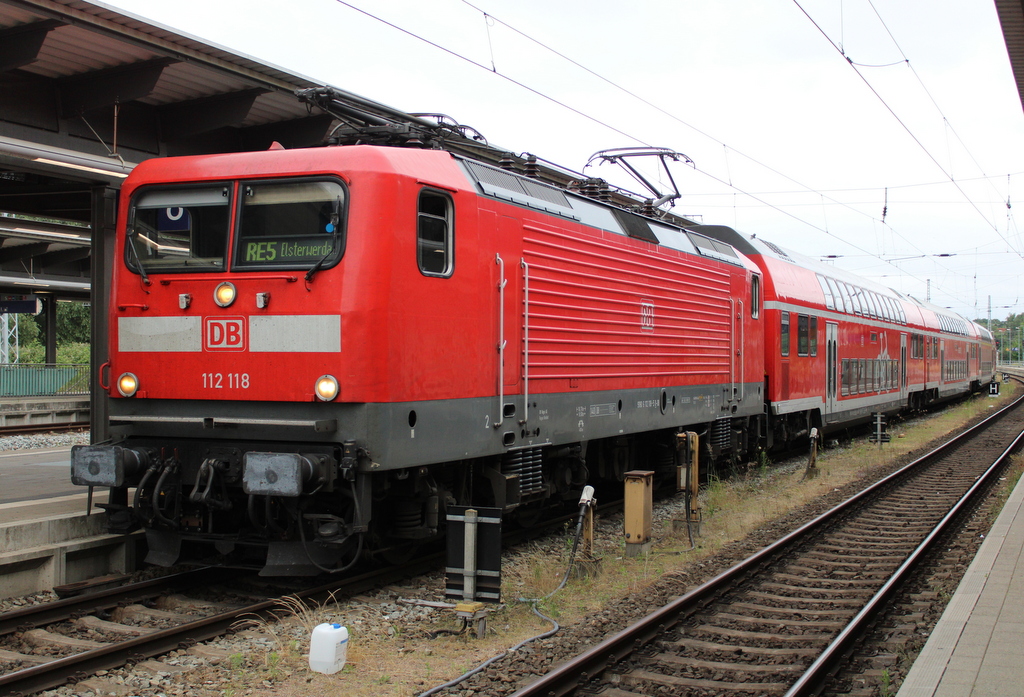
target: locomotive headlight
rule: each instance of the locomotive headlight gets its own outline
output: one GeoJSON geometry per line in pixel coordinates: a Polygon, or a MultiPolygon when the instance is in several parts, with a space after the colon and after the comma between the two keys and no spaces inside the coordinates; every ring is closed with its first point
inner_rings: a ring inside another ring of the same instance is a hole
{"type": "Polygon", "coordinates": [[[117,385],[118,390],[123,397],[132,397],[138,390],[138,378],[133,374],[129,372],[123,374],[118,378],[117,385]]]}
{"type": "Polygon", "coordinates": [[[216,304],[221,307],[228,307],[233,303],[236,297],[236,287],[231,283],[226,281],[219,284],[216,288],[214,294],[214,299],[216,304]]]}
{"type": "Polygon", "coordinates": [[[324,375],[317,379],[315,385],[315,392],[317,397],[323,401],[330,401],[336,398],[339,392],[339,384],[336,378],[330,375],[324,375]]]}

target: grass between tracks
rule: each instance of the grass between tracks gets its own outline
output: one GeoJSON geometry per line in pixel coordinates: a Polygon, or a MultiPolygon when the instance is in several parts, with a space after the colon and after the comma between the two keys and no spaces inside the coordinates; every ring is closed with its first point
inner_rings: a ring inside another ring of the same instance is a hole
{"type": "MultiPolygon", "coordinates": [[[[900,459],[949,432],[1004,404],[1017,388],[1005,384],[999,398],[977,397],[937,414],[890,425],[891,442],[880,448],[861,437],[853,442],[827,448],[818,455],[818,477],[804,479],[805,460],[774,465],[766,461],[751,465],[745,473],[712,481],[701,493],[704,523],[695,549],[690,550],[686,532],[673,533],[670,520],[656,521],[651,553],[627,559],[621,529],[608,526],[598,532],[595,554],[603,559],[597,575],[571,579],[564,589],[539,604],[542,611],[564,625],[598,621],[593,618],[609,600],[640,593],[665,573],[684,570],[714,555],[728,543],[814,499],[900,459]]],[[[343,620],[345,610],[332,605],[309,609],[293,608],[282,611],[292,626],[302,626],[305,639],[286,638],[286,632],[272,626],[256,628],[276,640],[276,651],[235,656],[216,680],[203,680],[210,693],[233,697],[255,694],[282,696],[317,694],[326,697],[414,695],[450,680],[516,644],[550,628],[515,598],[541,598],[557,587],[565,572],[573,531],[568,528],[554,555],[549,544],[541,553],[508,555],[503,563],[503,596],[508,604],[489,616],[490,633],[481,641],[469,635],[428,637],[422,627],[394,624],[365,631],[351,630],[347,667],[331,677],[310,672],[306,663],[309,629],[318,622],[343,620]]],[[[1003,501],[1023,470],[1019,458],[1005,480],[1003,501]]],[[[459,629],[459,621],[454,615],[429,629],[459,629]]]]}

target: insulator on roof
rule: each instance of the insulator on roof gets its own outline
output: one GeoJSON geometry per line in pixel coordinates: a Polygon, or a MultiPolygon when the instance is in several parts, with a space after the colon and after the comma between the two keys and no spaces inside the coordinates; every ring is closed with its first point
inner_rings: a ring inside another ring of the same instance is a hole
{"type": "Polygon", "coordinates": [[[516,169],[515,164],[515,159],[510,152],[503,153],[499,162],[499,166],[501,169],[514,171],[516,169]]]}
{"type": "Polygon", "coordinates": [[[533,178],[539,178],[540,172],[536,156],[532,154],[527,154],[524,169],[526,176],[533,178]]]}

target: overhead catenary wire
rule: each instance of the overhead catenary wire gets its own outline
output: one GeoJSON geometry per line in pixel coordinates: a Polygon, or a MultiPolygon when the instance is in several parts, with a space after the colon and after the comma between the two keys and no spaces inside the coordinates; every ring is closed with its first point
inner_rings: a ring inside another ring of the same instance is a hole
{"type": "MultiPolygon", "coordinates": [[[[732,148],[723,142],[641,96],[611,80],[513,26],[478,7],[468,0],[461,0],[461,2],[488,18],[500,23],[518,35],[548,51],[620,91],[663,114],[703,136],[722,145],[726,155],[726,180],[712,176],[716,180],[753,198],[763,205],[788,215],[798,221],[828,235],[827,225],[823,228],[791,214],[779,207],[736,187],[733,183],[728,164],[728,150],[733,149],[737,154],[766,169],[802,187],[807,191],[817,193],[822,197],[822,205],[827,197],[833,204],[842,206],[884,225],[905,242],[919,251],[923,251],[897,231],[885,223],[884,217],[880,220],[841,201],[825,196],[824,192],[818,191],[736,149],[732,148]]],[[[709,173],[695,166],[695,170],[709,177],[709,173]]],[[[843,241],[854,246],[848,240],[843,241]]]]}
{"type": "Polygon", "coordinates": [[[1004,239],[1014,252],[1024,261],[1024,255],[1019,250],[1015,249],[1008,239],[1003,235],[996,224],[990,221],[955,179],[938,160],[877,90],[852,61],[841,46],[836,43],[801,4],[799,0],[793,0],[793,2],[822,35],[846,61],[862,81],[925,154],[948,179],[964,198],[993,230],[1004,239]]]}
{"type": "MultiPolygon", "coordinates": [[[[346,0],[335,0],[340,4],[363,15],[458,59],[495,75],[527,92],[567,110],[589,121],[642,145],[651,146],[646,140],[628,132],[508,75],[503,73],[494,66],[488,66],[354,5],[346,0]]],[[[485,12],[466,0],[461,0],[464,4],[486,16],[487,20],[499,23],[545,49],[687,127],[704,137],[723,145],[721,141],[629,90],[617,84],[511,26],[492,14],[485,12]]],[[[829,231],[737,186],[732,182],[699,167],[694,167],[695,171],[756,201],[767,208],[777,211],[803,225],[834,238],[851,247],[869,255],[873,253],[829,231]]],[[[735,153],[777,175],[793,182],[807,191],[824,195],[812,188],[734,148],[730,148],[735,153]]],[[[874,216],[829,197],[825,197],[837,204],[877,222],[881,222],[874,216]]],[[[883,223],[895,235],[911,248],[924,253],[918,246],[887,224],[883,223]]],[[[939,265],[947,274],[958,275],[954,270],[939,265]]],[[[923,284],[925,280],[909,274],[916,281],[923,284]]],[[[883,263],[888,263],[878,255],[872,255],[883,263]]],[[[908,274],[905,270],[900,269],[901,273],[908,274]]]]}

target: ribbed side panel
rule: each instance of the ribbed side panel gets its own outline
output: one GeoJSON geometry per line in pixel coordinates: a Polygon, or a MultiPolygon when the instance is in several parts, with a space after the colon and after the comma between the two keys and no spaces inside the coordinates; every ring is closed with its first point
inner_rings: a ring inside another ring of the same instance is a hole
{"type": "Polygon", "coordinates": [[[730,364],[731,275],[742,271],[659,246],[640,246],[633,240],[611,234],[584,236],[531,223],[524,225],[524,255],[529,267],[529,369],[531,378],[600,378],[692,376],[707,380],[728,380],[730,364]]]}

